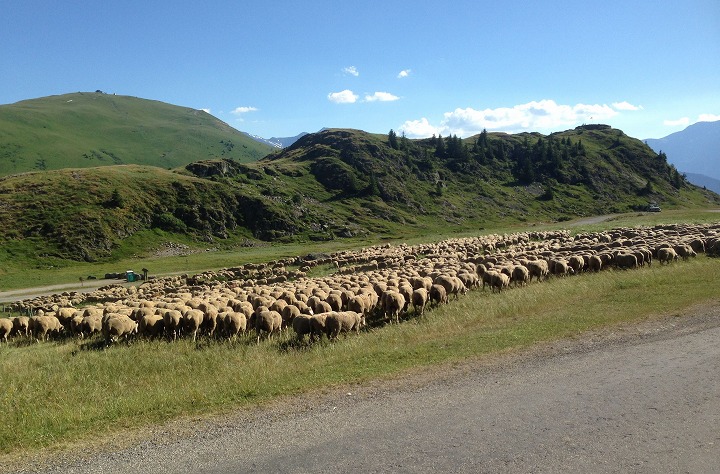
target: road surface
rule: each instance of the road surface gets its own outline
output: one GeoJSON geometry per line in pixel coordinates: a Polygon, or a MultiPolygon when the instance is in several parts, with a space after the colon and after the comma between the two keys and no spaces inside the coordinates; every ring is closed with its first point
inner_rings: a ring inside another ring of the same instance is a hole
{"type": "Polygon", "coordinates": [[[70,473],[178,473],[273,472],[316,473],[341,472],[386,473],[407,472],[519,472],[548,473],[575,472],[669,472],[714,473],[720,469],[720,304],[699,308],[691,315],[671,317],[540,346],[528,351],[409,375],[402,378],[285,400],[271,407],[208,420],[188,420],[150,429],[122,447],[106,445],[93,454],[61,453],[41,461],[32,458],[21,472],[70,473]]]}

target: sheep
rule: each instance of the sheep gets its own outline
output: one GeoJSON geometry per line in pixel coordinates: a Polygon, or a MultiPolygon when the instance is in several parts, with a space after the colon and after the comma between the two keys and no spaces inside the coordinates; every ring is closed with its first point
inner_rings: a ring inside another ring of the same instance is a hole
{"type": "Polygon", "coordinates": [[[602,268],[603,265],[601,257],[597,255],[591,255],[588,260],[588,267],[591,271],[595,272],[599,272],[602,268]]]}
{"type": "Polygon", "coordinates": [[[405,306],[405,297],[401,293],[390,290],[383,294],[382,307],[386,317],[387,317],[392,321],[399,323],[399,317],[400,313],[405,306]]]}
{"type": "Polygon", "coordinates": [[[491,291],[494,291],[495,288],[497,288],[498,292],[501,292],[503,288],[509,288],[510,279],[507,274],[494,272],[492,275],[491,286],[491,291]]]}
{"type": "Polygon", "coordinates": [[[664,263],[668,264],[676,260],[679,258],[676,252],[673,248],[659,248],[657,251],[657,258],[661,264],[664,263]]]}
{"type": "Polygon", "coordinates": [[[8,338],[13,330],[13,323],[10,319],[6,318],[0,318],[0,339],[6,343],[8,342],[8,338]]]}
{"type": "Polygon", "coordinates": [[[221,321],[225,336],[229,338],[236,338],[238,334],[245,333],[247,326],[247,319],[244,313],[235,311],[220,313],[217,320],[221,321]]]}
{"type": "Polygon", "coordinates": [[[11,319],[13,324],[13,334],[18,335],[22,335],[26,337],[30,336],[29,326],[29,322],[30,318],[26,316],[19,316],[11,319]]]}
{"type": "Polygon", "coordinates": [[[192,341],[195,342],[197,337],[198,332],[203,323],[205,316],[203,312],[197,309],[191,309],[186,312],[182,317],[182,329],[188,334],[192,334],[192,341]]]}
{"type": "Polygon", "coordinates": [[[696,253],[690,245],[685,244],[681,245],[674,246],[675,253],[684,260],[688,260],[690,256],[691,257],[696,257],[696,253]]]}
{"type": "Polygon", "coordinates": [[[533,261],[528,261],[527,266],[529,273],[529,282],[532,282],[532,278],[535,277],[539,281],[547,279],[547,275],[549,274],[549,268],[548,263],[544,260],[535,260],[533,261]]]}
{"type": "Polygon", "coordinates": [[[341,332],[346,333],[353,330],[359,334],[360,329],[365,325],[365,318],[363,314],[351,311],[346,311],[342,312],[331,312],[326,319],[325,326],[325,330],[329,340],[335,340],[341,332]]]}
{"type": "Polygon", "coordinates": [[[629,268],[638,268],[638,262],[637,258],[634,254],[622,253],[618,253],[615,257],[614,261],[617,267],[622,269],[629,268]]]}
{"type": "Polygon", "coordinates": [[[347,306],[349,311],[354,311],[359,313],[368,314],[368,309],[369,303],[365,297],[361,295],[356,295],[349,299],[347,306]]]}
{"type": "Polygon", "coordinates": [[[43,341],[47,339],[50,334],[59,334],[63,329],[63,327],[59,321],[55,316],[47,316],[43,315],[30,318],[33,323],[33,335],[38,342],[42,339],[43,341]]]}
{"type": "Polygon", "coordinates": [[[454,295],[457,300],[460,293],[465,294],[467,293],[467,289],[463,283],[458,277],[446,275],[439,275],[435,280],[435,284],[440,284],[445,288],[447,295],[454,295]]]}
{"type": "Polygon", "coordinates": [[[255,327],[257,337],[257,341],[259,344],[261,337],[261,333],[264,331],[269,339],[272,335],[280,332],[282,324],[282,318],[281,314],[275,311],[260,308],[259,309],[261,311],[256,310],[255,327]]]}
{"type": "Polygon", "coordinates": [[[106,345],[109,346],[111,342],[117,341],[119,338],[124,336],[126,339],[131,335],[136,334],[138,329],[138,323],[127,316],[117,313],[109,313],[106,318],[103,319],[102,330],[106,345]]]}
{"type": "Polygon", "coordinates": [[[486,285],[492,288],[492,281],[493,275],[499,273],[493,270],[485,270],[482,274],[481,278],[482,280],[482,285],[483,283],[482,290],[484,291],[486,285]]]}
{"type": "Polygon", "coordinates": [[[281,313],[282,317],[282,329],[286,328],[292,325],[292,321],[301,314],[300,309],[295,305],[291,305],[289,304],[284,306],[281,313]]]}
{"type": "Polygon", "coordinates": [[[428,292],[423,286],[413,291],[411,298],[413,306],[417,314],[421,316],[424,314],[424,310],[426,305],[428,301],[428,292]]]}
{"type": "Polygon", "coordinates": [[[80,314],[80,312],[76,312],[76,314],[71,318],[69,323],[70,331],[73,336],[79,337],[83,338],[82,326],[83,318],[80,314]]]}
{"type": "Polygon", "coordinates": [[[585,261],[582,256],[576,255],[572,255],[568,257],[568,265],[572,268],[574,273],[577,274],[585,268],[585,261]]]}
{"type": "Polygon", "coordinates": [[[515,265],[513,269],[511,279],[515,284],[516,288],[519,284],[523,286],[527,285],[530,276],[528,268],[523,265],[515,265]]]}
{"type": "Polygon", "coordinates": [[[299,341],[303,340],[305,335],[312,335],[312,327],[311,323],[312,315],[301,314],[292,319],[292,327],[296,334],[299,341]]]}
{"type": "Polygon", "coordinates": [[[330,293],[325,300],[326,303],[328,303],[332,311],[341,311],[343,304],[341,295],[334,293],[330,293]]]}
{"type": "Polygon", "coordinates": [[[555,275],[561,276],[565,276],[569,274],[574,274],[574,270],[569,265],[567,260],[561,259],[556,259],[550,261],[549,268],[552,267],[551,272],[555,275]]]}
{"type": "Polygon", "coordinates": [[[447,293],[445,289],[442,285],[438,284],[432,284],[429,295],[430,302],[436,305],[443,304],[448,304],[448,298],[447,293]]]}
{"type": "Polygon", "coordinates": [[[86,315],[88,316],[83,316],[80,325],[81,336],[89,336],[102,331],[102,318],[96,315],[86,315]]]}
{"type": "Polygon", "coordinates": [[[177,310],[167,310],[162,313],[163,320],[164,332],[166,338],[175,340],[179,334],[180,330],[182,327],[182,313],[177,310]]]}
{"type": "Polygon", "coordinates": [[[318,313],[311,316],[310,321],[311,330],[310,331],[310,342],[315,341],[316,335],[319,340],[325,332],[326,322],[327,317],[331,313],[318,313]]]}
{"type": "Polygon", "coordinates": [[[143,314],[138,321],[138,334],[148,338],[154,338],[162,336],[164,333],[164,319],[162,315],[154,314],[143,314]]]}

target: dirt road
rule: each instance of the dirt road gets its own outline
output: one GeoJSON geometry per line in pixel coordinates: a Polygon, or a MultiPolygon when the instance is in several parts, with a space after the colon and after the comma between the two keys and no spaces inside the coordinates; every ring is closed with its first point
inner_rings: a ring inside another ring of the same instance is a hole
{"type": "Polygon", "coordinates": [[[125,448],[107,447],[98,454],[58,454],[43,468],[32,459],[33,466],[21,472],[86,473],[365,472],[717,472],[720,458],[720,304],[695,310],[691,315],[672,317],[538,347],[524,353],[500,356],[491,361],[478,361],[322,394],[302,396],[253,413],[244,412],[221,419],[172,423],[144,433],[125,448]]]}

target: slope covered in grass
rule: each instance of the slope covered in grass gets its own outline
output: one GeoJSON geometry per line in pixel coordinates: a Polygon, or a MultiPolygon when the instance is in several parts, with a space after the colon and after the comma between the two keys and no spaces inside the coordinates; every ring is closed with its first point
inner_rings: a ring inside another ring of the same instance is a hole
{"type": "Polygon", "coordinates": [[[0,106],[0,176],[35,170],[46,170],[126,164],[138,164],[170,168],[182,166],[194,161],[211,158],[226,158],[244,162],[257,160],[274,149],[258,142],[203,111],[134,97],[105,94],[100,92],[77,93],[46,97],[0,106]]]}

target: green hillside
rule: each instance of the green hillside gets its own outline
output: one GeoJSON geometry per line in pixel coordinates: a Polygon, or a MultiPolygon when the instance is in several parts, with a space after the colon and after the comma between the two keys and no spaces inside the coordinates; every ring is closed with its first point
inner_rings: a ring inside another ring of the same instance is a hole
{"type": "Polygon", "coordinates": [[[255,162],[242,164],[232,160],[201,160],[175,170],[140,166],[112,166],[27,173],[0,178],[0,262],[29,261],[37,265],[58,264],[68,259],[89,261],[147,254],[161,242],[178,241],[189,245],[229,247],[267,241],[282,242],[380,236],[391,237],[458,232],[505,224],[561,221],[583,216],[644,210],[651,201],[666,209],[720,207],[719,195],[691,185],[670,165],[641,142],[607,126],[586,126],[547,136],[536,134],[483,134],[462,141],[455,137],[415,140],[371,134],[362,131],[333,129],[304,137],[292,146],[255,162]]]}
{"type": "Polygon", "coordinates": [[[132,97],[93,92],[67,94],[36,99],[0,106],[0,176],[29,171],[127,164],[137,164],[170,168],[179,167],[194,161],[211,158],[226,158],[243,162],[254,161],[271,152],[273,148],[256,141],[203,111],[132,97]]]}

